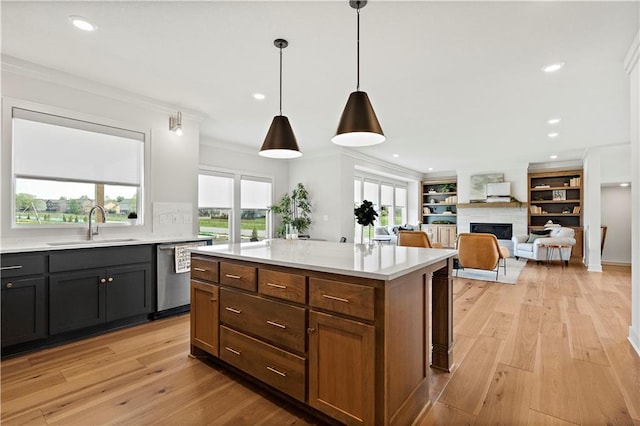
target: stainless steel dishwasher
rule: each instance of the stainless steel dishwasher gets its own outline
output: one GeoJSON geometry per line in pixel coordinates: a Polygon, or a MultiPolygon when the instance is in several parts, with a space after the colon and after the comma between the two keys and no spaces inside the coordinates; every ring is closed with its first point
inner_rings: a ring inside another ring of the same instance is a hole
{"type": "Polygon", "coordinates": [[[157,304],[156,311],[153,317],[158,318],[190,310],[190,274],[189,270],[182,272],[176,272],[176,247],[180,247],[184,245],[193,245],[202,246],[211,244],[211,241],[190,241],[176,242],[169,244],[161,244],[157,245],[157,268],[156,272],[157,290],[157,304]]]}

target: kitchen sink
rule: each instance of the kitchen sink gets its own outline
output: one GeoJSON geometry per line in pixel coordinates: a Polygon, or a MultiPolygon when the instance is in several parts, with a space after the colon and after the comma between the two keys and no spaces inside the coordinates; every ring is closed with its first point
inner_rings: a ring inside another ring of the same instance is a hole
{"type": "Polygon", "coordinates": [[[58,242],[50,242],[46,245],[55,246],[79,245],[93,244],[104,243],[117,243],[138,241],[138,239],[130,238],[122,238],[118,239],[107,239],[85,240],[70,241],[58,242]]]}

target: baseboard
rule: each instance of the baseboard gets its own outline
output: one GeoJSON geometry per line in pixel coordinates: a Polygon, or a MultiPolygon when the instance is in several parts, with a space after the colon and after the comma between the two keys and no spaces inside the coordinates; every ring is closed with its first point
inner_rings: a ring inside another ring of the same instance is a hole
{"type": "Polygon", "coordinates": [[[602,261],[601,263],[604,267],[604,265],[611,266],[618,266],[631,267],[631,263],[629,262],[625,262],[607,261],[602,261]]]}
{"type": "Polygon", "coordinates": [[[608,271],[611,272],[615,271],[624,272],[631,272],[631,267],[633,266],[629,263],[621,262],[602,262],[602,266],[604,271],[608,271]]]}
{"type": "Polygon", "coordinates": [[[631,327],[629,327],[629,333],[628,340],[634,349],[638,354],[640,357],[640,335],[631,327]]]}

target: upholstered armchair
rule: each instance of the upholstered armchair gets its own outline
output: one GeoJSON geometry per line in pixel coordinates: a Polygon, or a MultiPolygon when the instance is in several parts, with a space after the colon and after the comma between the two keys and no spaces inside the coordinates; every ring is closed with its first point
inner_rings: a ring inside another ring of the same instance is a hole
{"type": "Polygon", "coordinates": [[[391,244],[397,244],[397,236],[385,226],[379,226],[374,228],[374,235],[373,240],[380,242],[388,242],[391,244]]]}
{"type": "Polygon", "coordinates": [[[486,233],[462,233],[458,235],[457,245],[458,255],[458,268],[465,268],[487,270],[495,270],[497,279],[500,266],[502,266],[506,276],[506,260],[510,255],[508,249],[499,245],[498,241],[495,235],[486,233]]]}
{"type": "Polygon", "coordinates": [[[422,231],[398,231],[398,245],[401,246],[422,247],[425,248],[441,248],[443,247],[441,243],[431,243],[426,233],[422,231]]]}
{"type": "Polygon", "coordinates": [[[553,228],[548,228],[543,231],[532,231],[530,235],[516,236],[512,238],[515,259],[521,257],[534,260],[538,263],[548,260],[564,260],[566,265],[570,259],[572,248],[576,243],[574,229],[565,227],[555,227],[553,228]],[[547,259],[547,245],[552,245],[554,244],[561,244],[567,246],[560,249],[556,249],[552,250],[552,258],[547,259]]]}

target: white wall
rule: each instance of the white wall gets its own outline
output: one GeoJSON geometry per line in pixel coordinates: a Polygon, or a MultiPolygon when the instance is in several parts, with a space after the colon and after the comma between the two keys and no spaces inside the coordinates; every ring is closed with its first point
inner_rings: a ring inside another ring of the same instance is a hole
{"type": "Polygon", "coordinates": [[[108,124],[117,123],[128,128],[145,131],[150,135],[150,160],[147,166],[147,178],[144,205],[144,227],[101,227],[101,235],[105,236],[132,233],[159,233],[172,236],[192,236],[195,229],[195,215],[189,221],[180,216],[181,226],[167,226],[162,229],[153,229],[152,206],[154,202],[168,202],[197,206],[197,177],[199,142],[199,117],[187,113],[183,114],[184,136],[178,137],[168,129],[169,115],[177,113],[177,107],[155,104],[151,100],[43,67],[3,57],[2,62],[2,92],[3,100],[2,157],[1,184],[0,189],[2,238],[24,239],[33,238],[79,237],[87,234],[85,228],[11,229],[11,196],[11,124],[10,109],[5,107],[15,99],[66,112],[73,118],[83,118],[108,124]]]}
{"type": "Polygon", "coordinates": [[[632,312],[631,325],[629,329],[629,340],[640,355],[640,236],[640,191],[640,74],[640,67],[638,63],[640,56],[640,32],[638,32],[631,46],[625,59],[625,69],[630,77],[630,126],[632,177],[632,190],[631,209],[633,213],[632,218],[632,256],[632,298],[631,302],[632,312]]]}
{"type": "Polygon", "coordinates": [[[602,272],[601,257],[600,251],[601,217],[600,207],[601,205],[601,149],[591,149],[587,151],[584,162],[583,185],[583,190],[584,198],[583,202],[584,208],[583,220],[584,234],[584,260],[589,272],[602,272]]]}
{"type": "Polygon", "coordinates": [[[602,256],[602,263],[631,264],[631,247],[632,241],[631,234],[631,191],[630,187],[610,186],[612,187],[602,187],[601,192],[601,217],[602,225],[607,226],[607,231],[604,248],[602,256]]]}
{"type": "Polygon", "coordinates": [[[631,143],[603,148],[601,148],[601,183],[606,184],[630,182],[631,178],[631,143]]]}

